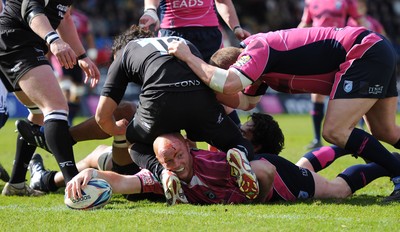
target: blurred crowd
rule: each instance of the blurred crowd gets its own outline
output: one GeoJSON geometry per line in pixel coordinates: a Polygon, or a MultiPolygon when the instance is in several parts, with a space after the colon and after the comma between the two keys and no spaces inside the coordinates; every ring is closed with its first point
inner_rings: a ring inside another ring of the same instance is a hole
{"type": "MultiPolygon", "coordinates": [[[[243,27],[253,33],[295,27],[299,24],[303,9],[304,0],[233,0],[234,4],[243,27]]],[[[100,47],[105,46],[113,36],[124,30],[134,23],[137,23],[143,12],[143,0],[116,0],[112,1],[104,0],[82,0],[76,2],[74,6],[87,14],[91,20],[93,25],[93,31],[96,37],[97,42],[100,47]]],[[[400,44],[400,0],[369,0],[368,3],[369,14],[380,21],[383,25],[390,39],[396,44],[400,44]]]]}

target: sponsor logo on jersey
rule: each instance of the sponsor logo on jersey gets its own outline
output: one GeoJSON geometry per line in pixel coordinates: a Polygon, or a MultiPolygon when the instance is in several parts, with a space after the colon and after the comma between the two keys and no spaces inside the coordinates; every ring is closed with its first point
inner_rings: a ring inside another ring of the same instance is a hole
{"type": "Polygon", "coordinates": [[[190,8],[198,6],[203,6],[204,4],[205,3],[201,0],[179,0],[177,1],[172,1],[172,8],[190,8]]]}
{"type": "Polygon", "coordinates": [[[353,87],[353,81],[351,81],[345,80],[344,83],[343,88],[346,93],[348,93],[352,91],[353,87]]]}
{"type": "Polygon", "coordinates": [[[244,65],[251,60],[251,56],[249,55],[245,55],[241,57],[240,58],[240,59],[236,61],[234,65],[236,66],[240,66],[239,67],[244,65]]]}
{"type": "Polygon", "coordinates": [[[368,92],[370,94],[375,94],[373,95],[380,94],[383,92],[383,86],[378,85],[374,85],[376,86],[369,87],[368,92]]]}
{"type": "Polygon", "coordinates": [[[169,86],[171,87],[186,87],[197,86],[201,85],[201,82],[198,80],[189,80],[187,81],[183,81],[174,83],[169,86]]]}

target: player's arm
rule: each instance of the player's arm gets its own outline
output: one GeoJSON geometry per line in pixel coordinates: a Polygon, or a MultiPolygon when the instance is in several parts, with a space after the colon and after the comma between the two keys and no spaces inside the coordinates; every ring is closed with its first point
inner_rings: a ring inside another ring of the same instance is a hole
{"type": "Polygon", "coordinates": [[[126,131],[126,128],[129,122],[125,119],[122,119],[118,121],[115,120],[114,113],[118,105],[112,98],[104,96],[100,96],[99,102],[96,111],[95,115],[95,119],[97,123],[103,131],[110,135],[114,136],[117,135],[125,135],[126,131]]]}
{"type": "Polygon", "coordinates": [[[251,35],[248,31],[244,30],[240,25],[240,24],[234,5],[231,0],[215,0],[215,5],[218,12],[221,17],[228,26],[234,33],[237,39],[242,40],[246,38],[251,35]]]}
{"type": "Polygon", "coordinates": [[[217,93],[216,95],[217,99],[221,104],[237,109],[246,110],[244,111],[250,110],[256,107],[261,98],[261,96],[249,96],[242,93],[244,92],[237,92],[239,93],[227,95],[229,94],[223,94],[217,93]]]}
{"type": "Polygon", "coordinates": [[[82,193],[80,190],[87,185],[91,178],[98,178],[106,180],[110,184],[112,188],[113,193],[122,194],[135,194],[141,192],[141,182],[137,176],[129,175],[121,175],[117,173],[110,171],[104,171],[96,170],[92,168],[89,168],[82,171],[78,174],[71,180],[67,184],[65,190],[68,198],[72,197],[76,199],[82,197],[82,193]]]}
{"type": "Polygon", "coordinates": [[[305,4],[307,5],[305,5],[303,10],[303,14],[301,18],[301,20],[298,26],[296,27],[301,28],[311,27],[312,25],[312,19],[310,14],[308,10],[308,6],[306,2],[305,4]]]}
{"type": "Polygon", "coordinates": [[[71,14],[71,9],[70,7],[66,13],[65,12],[64,18],[60,23],[57,29],[57,31],[62,39],[67,43],[68,43],[75,53],[78,60],[79,65],[85,73],[86,78],[85,79],[85,84],[88,80],[88,78],[92,78],[91,81],[91,85],[92,87],[97,84],[100,78],[100,73],[97,67],[93,62],[87,55],[84,47],[79,37],[74,23],[71,14]]]}
{"type": "Polygon", "coordinates": [[[235,69],[231,69],[225,70],[208,64],[201,59],[192,54],[188,46],[184,42],[180,41],[174,41],[168,45],[169,54],[173,55],[185,62],[202,81],[212,89],[217,92],[227,94],[234,94],[239,92],[252,83],[249,79],[235,69]]]}
{"type": "Polygon", "coordinates": [[[154,29],[155,31],[159,29],[160,22],[157,14],[157,10],[160,3],[160,0],[144,0],[144,13],[139,20],[139,26],[145,28],[145,29],[149,29],[150,26],[154,25],[154,29]]]}
{"type": "Polygon", "coordinates": [[[32,31],[42,38],[49,46],[51,51],[57,58],[62,66],[69,68],[72,68],[76,63],[76,56],[74,52],[69,45],[62,40],[59,35],[55,32],[50,23],[49,20],[45,14],[44,5],[43,1],[33,1],[23,0],[21,8],[21,15],[26,24],[32,29],[32,31]]]}

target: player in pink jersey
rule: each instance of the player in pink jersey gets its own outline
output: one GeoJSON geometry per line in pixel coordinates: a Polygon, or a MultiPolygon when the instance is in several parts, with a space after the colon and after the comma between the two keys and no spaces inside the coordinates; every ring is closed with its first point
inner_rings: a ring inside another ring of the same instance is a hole
{"type": "Polygon", "coordinates": [[[142,27],[147,28],[153,25],[157,31],[160,27],[159,36],[178,36],[186,39],[192,42],[199,50],[203,56],[204,60],[208,61],[212,54],[222,46],[222,35],[219,29],[219,23],[217,13],[219,14],[238,39],[242,40],[251,34],[240,27],[240,23],[233,4],[231,0],[222,0],[194,1],[148,0],[144,0],[144,6],[145,10],[143,15],[138,22],[142,27]],[[157,9],[160,9],[159,16],[160,14],[161,24],[157,14],[157,9]]]}
{"type": "MultiPolygon", "coordinates": [[[[368,11],[367,4],[366,0],[358,0],[357,3],[358,11],[360,15],[365,15],[365,27],[371,30],[386,36],[386,33],[384,28],[382,24],[377,20],[371,16],[366,14],[368,11]]],[[[357,20],[351,17],[350,17],[347,22],[347,25],[350,26],[359,26],[359,24],[357,20]]]]}
{"type": "Polygon", "coordinates": [[[383,36],[359,27],[333,28],[314,27],[292,29],[252,35],[242,42],[244,48],[230,48],[220,49],[212,58],[213,63],[221,68],[209,65],[200,59],[194,57],[183,43],[175,42],[170,45],[169,52],[187,63],[197,75],[208,85],[218,93],[219,100],[230,107],[248,110],[254,108],[265,91],[269,87],[281,92],[292,93],[316,93],[330,96],[329,103],[323,128],[323,138],[329,142],[347,150],[352,153],[377,163],[390,171],[395,188],[388,200],[395,199],[400,199],[400,163],[378,140],[384,141],[400,149],[400,127],[396,125],[395,118],[397,108],[396,69],[396,54],[390,42],[383,36]],[[364,114],[367,125],[372,134],[354,127],[364,114]]]}
{"type": "MultiPolygon", "coordinates": [[[[300,24],[298,26],[299,28],[310,27],[344,27],[346,24],[347,17],[352,17],[357,25],[358,26],[366,26],[364,14],[362,14],[357,9],[357,0],[306,0],[300,24]]],[[[314,131],[314,138],[306,148],[307,149],[311,149],[322,146],[321,135],[321,127],[324,116],[325,104],[325,96],[317,94],[311,94],[311,99],[313,108],[311,112],[314,131]]]]}

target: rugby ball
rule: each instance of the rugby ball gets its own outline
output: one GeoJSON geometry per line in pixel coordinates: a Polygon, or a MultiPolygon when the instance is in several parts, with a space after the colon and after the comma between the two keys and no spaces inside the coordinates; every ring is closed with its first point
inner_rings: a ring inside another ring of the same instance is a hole
{"type": "Polygon", "coordinates": [[[108,203],[111,198],[112,194],[112,189],[109,183],[102,179],[96,178],[92,178],[85,187],[81,189],[82,193],[82,197],[77,199],[73,199],[65,197],[64,202],[69,208],[79,210],[86,210],[97,209],[102,207],[108,203]]]}

